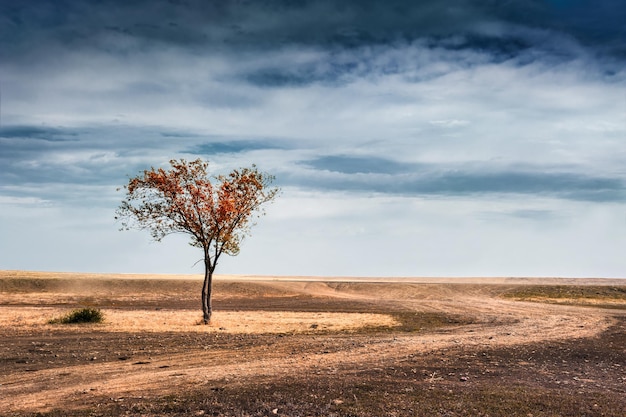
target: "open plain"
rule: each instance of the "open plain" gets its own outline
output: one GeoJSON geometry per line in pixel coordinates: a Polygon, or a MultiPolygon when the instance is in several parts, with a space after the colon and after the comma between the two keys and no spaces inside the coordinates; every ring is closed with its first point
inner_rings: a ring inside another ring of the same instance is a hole
{"type": "Polygon", "coordinates": [[[601,279],[443,278],[347,278],[218,276],[214,283],[214,313],[211,325],[200,325],[200,276],[113,275],[0,271],[0,416],[202,416],[626,416],[626,281],[601,279]],[[51,320],[83,306],[101,309],[106,318],[103,324],[49,324],[51,320]]]}

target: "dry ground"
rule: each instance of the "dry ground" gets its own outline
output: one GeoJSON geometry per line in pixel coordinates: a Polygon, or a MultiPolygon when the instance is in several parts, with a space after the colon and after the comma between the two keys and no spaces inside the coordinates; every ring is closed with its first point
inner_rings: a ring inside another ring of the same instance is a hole
{"type": "Polygon", "coordinates": [[[509,279],[357,279],[333,278],[217,277],[214,288],[214,320],[210,326],[199,325],[199,298],[201,282],[197,277],[65,274],[0,271],[0,416],[218,415],[227,416],[626,416],[626,280],[509,279]],[[106,315],[106,323],[95,325],[48,324],[75,307],[99,307],[106,315]]]}

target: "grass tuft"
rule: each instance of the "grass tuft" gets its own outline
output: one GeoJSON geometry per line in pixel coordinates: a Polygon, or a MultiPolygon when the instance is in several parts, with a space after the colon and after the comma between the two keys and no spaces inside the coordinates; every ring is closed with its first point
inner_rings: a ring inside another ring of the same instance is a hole
{"type": "Polygon", "coordinates": [[[60,318],[53,319],[48,322],[51,324],[71,324],[94,323],[102,323],[104,320],[104,315],[99,309],[89,308],[84,308],[75,310],[60,318]]]}

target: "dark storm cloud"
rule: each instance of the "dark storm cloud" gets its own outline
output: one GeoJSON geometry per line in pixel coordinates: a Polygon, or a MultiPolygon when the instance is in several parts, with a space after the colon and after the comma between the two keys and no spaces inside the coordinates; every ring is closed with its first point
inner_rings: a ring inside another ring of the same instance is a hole
{"type": "Polygon", "coordinates": [[[173,1],[137,1],[107,0],[95,3],[40,0],[23,3],[8,2],[2,6],[4,40],[16,46],[35,46],[34,37],[82,47],[86,43],[102,42],[101,46],[122,46],[125,40],[137,40],[139,46],[145,46],[144,42],[190,46],[211,43],[241,44],[322,43],[360,44],[386,40],[400,36],[412,37],[423,33],[448,33],[466,27],[480,17],[476,7],[461,1],[448,2],[443,7],[433,0],[417,4],[405,1],[301,1],[271,0],[260,2],[232,2],[195,0],[173,1]]]}
{"type": "Polygon", "coordinates": [[[562,0],[548,0],[549,8],[547,18],[553,20],[556,27],[574,35],[581,43],[600,46],[608,51],[624,57],[626,50],[624,39],[626,39],[626,2],[618,0],[605,0],[601,1],[583,0],[572,1],[562,0]]]}
{"type": "MultiPolygon", "coordinates": [[[[317,50],[304,59],[296,54],[290,57],[279,56],[277,60],[267,60],[262,63],[237,71],[229,80],[241,81],[263,88],[301,88],[316,84],[329,88],[346,86],[347,84],[361,80],[373,81],[399,74],[405,82],[416,83],[432,80],[458,70],[478,67],[487,64],[496,64],[509,61],[514,65],[526,65],[540,59],[529,41],[514,36],[506,39],[489,37],[477,34],[469,34],[450,38],[428,38],[415,40],[411,42],[396,42],[386,45],[366,45],[356,48],[330,48],[323,51],[317,50]]],[[[573,58],[572,52],[558,43],[551,47],[558,51],[549,58],[554,61],[573,58]]]]}
{"type": "Polygon", "coordinates": [[[290,88],[306,87],[314,83],[318,83],[327,87],[338,87],[361,78],[376,75],[389,75],[405,71],[406,62],[398,62],[397,57],[381,58],[380,54],[372,51],[357,50],[352,53],[340,50],[334,50],[327,53],[316,56],[303,63],[290,61],[274,63],[256,68],[250,68],[240,74],[239,78],[258,87],[279,88],[283,87],[290,88]]]}
{"type": "Polygon", "coordinates": [[[279,87],[302,87],[316,82],[331,83],[338,83],[341,74],[321,73],[310,68],[270,68],[262,69],[245,74],[242,78],[249,83],[261,87],[268,87],[272,88],[279,87]]]}
{"type": "Polygon", "coordinates": [[[626,47],[623,42],[625,2],[618,0],[582,1],[575,2],[519,0],[503,2],[475,0],[430,1],[386,0],[307,1],[269,0],[261,2],[235,2],[196,0],[164,1],[137,1],[107,0],[96,2],[81,2],[38,0],[25,2],[3,2],[1,9],[0,41],[5,55],[41,53],[47,49],[53,55],[56,49],[49,49],[50,44],[70,48],[95,48],[120,53],[167,45],[197,48],[209,46],[227,49],[233,46],[274,47],[284,44],[341,45],[346,47],[424,37],[443,38],[455,35],[473,34],[479,37],[469,38],[472,47],[502,50],[508,54],[525,47],[530,40],[520,36],[504,36],[503,25],[553,31],[617,55],[624,54],[626,47]],[[509,39],[506,45],[488,41],[499,38],[509,39]]]}
{"type": "Polygon", "coordinates": [[[277,68],[268,68],[245,75],[244,78],[247,82],[260,87],[295,87],[304,86],[316,81],[320,78],[312,76],[313,74],[305,72],[289,71],[277,68]]]}

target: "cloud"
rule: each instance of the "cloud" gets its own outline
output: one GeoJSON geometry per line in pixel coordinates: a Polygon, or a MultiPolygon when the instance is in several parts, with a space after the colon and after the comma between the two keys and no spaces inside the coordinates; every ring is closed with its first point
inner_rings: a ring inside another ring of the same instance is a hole
{"type": "Polygon", "coordinates": [[[35,197],[6,196],[0,195],[0,206],[32,206],[41,207],[49,205],[50,201],[43,199],[35,197]]]}
{"type": "Polygon", "coordinates": [[[469,166],[450,167],[450,164],[443,165],[419,163],[405,163],[374,157],[338,156],[327,156],[300,162],[321,172],[316,175],[310,175],[293,180],[314,189],[327,190],[338,190],[403,195],[423,196],[428,195],[451,196],[490,195],[527,195],[595,202],[626,202],[626,181],[621,177],[599,177],[573,172],[559,172],[550,167],[536,167],[532,170],[506,169],[479,169],[469,166]]]}
{"type": "Polygon", "coordinates": [[[3,3],[0,36],[5,54],[22,56],[45,55],[53,58],[60,48],[93,49],[119,54],[127,54],[162,48],[189,48],[197,51],[239,49],[271,49],[281,45],[337,46],[350,47],[410,40],[422,37],[443,38],[460,35],[471,35],[473,46],[507,58],[529,47],[528,42],[522,38],[510,39],[502,35],[514,28],[528,28],[563,34],[580,42],[601,48],[616,56],[623,54],[623,28],[619,19],[626,6],[620,0],[600,0],[592,3],[580,2],[569,7],[555,2],[527,1],[510,1],[504,4],[476,0],[426,1],[391,0],[384,2],[373,0],[348,0],[340,2],[325,0],[294,2],[283,0],[272,0],[260,2],[233,2],[194,0],[165,2],[109,0],[87,4],[66,2],[61,6],[53,0],[38,0],[25,3],[3,3]]]}
{"type": "Polygon", "coordinates": [[[380,174],[394,174],[410,172],[418,165],[414,164],[409,164],[379,157],[371,156],[360,157],[356,156],[332,155],[327,156],[323,156],[310,160],[300,162],[303,164],[318,170],[325,170],[347,174],[369,174],[373,173],[380,174]]]}
{"type": "Polygon", "coordinates": [[[53,142],[72,140],[76,140],[77,133],[75,132],[62,129],[38,126],[14,126],[2,127],[0,130],[0,138],[34,139],[36,139],[53,142]]]}
{"type": "Polygon", "coordinates": [[[272,141],[267,141],[262,139],[260,140],[237,140],[214,142],[207,142],[198,144],[184,151],[186,153],[188,153],[205,156],[213,156],[217,154],[226,154],[239,153],[258,150],[262,150],[283,149],[285,145],[281,145],[272,141]]]}
{"type": "Polygon", "coordinates": [[[531,209],[521,209],[519,210],[515,210],[507,214],[515,217],[523,219],[540,220],[539,221],[551,220],[556,216],[555,212],[551,210],[531,209]]]}
{"type": "MultiPolygon", "coordinates": [[[[181,145],[174,141],[166,141],[157,145],[158,132],[149,128],[109,127],[96,126],[77,128],[34,126],[5,126],[0,137],[0,182],[5,186],[0,188],[0,193],[7,192],[7,187],[12,186],[10,193],[31,194],[33,198],[43,194],[47,200],[62,201],[64,197],[73,193],[72,188],[86,192],[85,186],[109,186],[113,188],[124,183],[127,175],[133,174],[155,162],[154,155],[169,154],[169,149],[181,145]]],[[[95,192],[90,199],[97,198],[99,192],[95,192]]],[[[168,161],[166,157],[155,161],[168,161]]]]}

